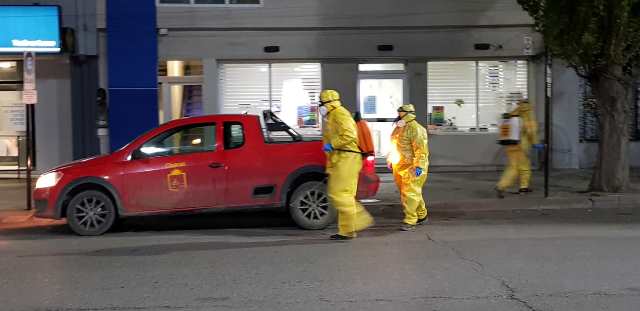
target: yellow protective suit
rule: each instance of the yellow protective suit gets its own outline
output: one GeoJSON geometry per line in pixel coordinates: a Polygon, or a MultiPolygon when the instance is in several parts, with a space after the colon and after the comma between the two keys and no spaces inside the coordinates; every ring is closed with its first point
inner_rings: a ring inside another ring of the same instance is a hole
{"type": "MultiPolygon", "coordinates": [[[[407,114],[402,119],[406,124],[402,127],[398,126],[393,130],[392,137],[392,153],[389,160],[392,166],[394,178],[401,195],[401,201],[405,215],[404,222],[409,225],[415,225],[418,219],[422,219],[427,217],[427,208],[422,193],[422,188],[427,179],[429,160],[428,137],[426,129],[417,122],[414,114],[407,114]],[[422,175],[418,177],[415,176],[415,170],[418,166],[423,169],[422,175]]],[[[413,105],[405,105],[401,107],[406,111],[414,111],[413,105]]]]}
{"type": "Polygon", "coordinates": [[[327,154],[326,172],[328,176],[328,183],[327,187],[329,200],[338,213],[338,234],[347,237],[355,237],[357,232],[369,227],[373,222],[373,218],[356,199],[359,174],[362,167],[362,157],[358,148],[358,141],[356,125],[349,111],[342,106],[337,92],[330,90],[321,92],[321,100],[324,104],[328,112],[323,129],[323,144],[331,144],[334,150],[327,154]]]}
{"type": "Polygon", "coordinates": [[[524,100],[519,102],[518,107],[511,112],[510,115],[520,117],[522,122],[520,137],[520,143],[517,145],[505,146],[508,162],[507,166],[500,180],[497,185],[498,190],[503,191],[514,184],[519,176],[520,189],[529,189],[531,174],[531,166],[529,156],[530,149],[533,144],[538,144],[537,129],[537,123],[531,105],[528,101],[524,100]]]}

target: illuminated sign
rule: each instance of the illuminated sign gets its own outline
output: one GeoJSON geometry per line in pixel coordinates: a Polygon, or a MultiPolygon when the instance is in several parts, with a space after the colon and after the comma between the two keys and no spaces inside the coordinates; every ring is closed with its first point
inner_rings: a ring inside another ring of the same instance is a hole
{"type": "Polygon", "coordinates": [[[8,6],[0,5],[0,52],[9,53],[21,53],[25,51],[52,53],[60,52],[61,48],[60,31],[60,10],[58,6],[8,6]]]}

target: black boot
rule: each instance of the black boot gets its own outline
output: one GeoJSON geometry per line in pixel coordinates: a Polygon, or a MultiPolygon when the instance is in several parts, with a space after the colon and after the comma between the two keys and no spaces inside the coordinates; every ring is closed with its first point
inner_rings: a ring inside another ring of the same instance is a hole
{"type": "Polygon", "coordinates": [[[333,234],[335,235],[331,235],[330,238],[332,240],[341,241],[345,241],[353,239],[353,237],[341,235],[339,234],[333,234]]]}
{"type": "Polygon", "coordinates": [[[520,188],[519,190],[519,194],[525,194],[533,192],[530,188],[520,188]]]}

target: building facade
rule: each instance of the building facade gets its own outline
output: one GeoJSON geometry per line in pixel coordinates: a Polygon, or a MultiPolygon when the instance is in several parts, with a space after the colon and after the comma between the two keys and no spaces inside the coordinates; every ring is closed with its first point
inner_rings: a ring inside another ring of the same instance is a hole
{"type": "MultiPolygon", "coordinates": [[[[355,0],[351,1],[325,0],[100,0],[95,1],[56,1],[65,5],[83,3],[83,24],[63,15],[63,25],[88,29],[86,42],[91,48],[82,53],[96,59],[97,85],[86,89],[104,88],[108,90],[111,149],[117,148],[153,126],[176,118],[211,113],[259,113],[267,108],[276,111],[282,119],[306,135],[319,135],[321,124],[316,108],[318,92],[323,88],[339,89],[344,104],[352,111],[358,111],[370,122],[378,157],[385,157],[396,107],[405,102],[416,105],[418,120],[429,128],[432,166],[460,169],[491,169],[504,164],[503,154],[497,141],[497,125],[502,113],[512,109],[519,99],[528,98],[535,106],[541,137],[544,129],[544,99],[546,82],[552,81],[551,126],[553,133],[553,166],[557,168],[587,168],[593,165],[596,155],[597,141],[587,88],[573,72],[557,61],[546,71],[543,39],[534,31],[531,19],[514,0],[482,1],[355,0]]],[[[69,93],[54,100],[65,109],[50,115],[38,115],[38,127],[57,122],[59,134],[47,143],[59,145],[60,155],[44,159],[41,168],[78,157],[85,151],[97,151],[95,131],[87,121],[77,120],[84,113],[94,114],[85,119],[95,119],[95,103],[86,101],[81,108],[74,108],[72,86],[69,93]],[[67,121],[53,120],[56,114],[67,121]]],[[[640,144],[634,141],[632,145],[632,166],[640,167],[640,144]]],[[[75,84],[75,77],[70,74],[56,83],[75,84]]],[[[62,63],[74,56],[53,56],[62,63]]],[[[638,133],[637,103],[633,128],[638,133]]]]}

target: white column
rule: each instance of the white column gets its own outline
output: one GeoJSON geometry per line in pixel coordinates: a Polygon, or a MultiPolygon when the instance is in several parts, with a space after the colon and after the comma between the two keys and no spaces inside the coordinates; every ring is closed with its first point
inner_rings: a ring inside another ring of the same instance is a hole
{"type": "MultiPolygon", "coordinates": [[[[170,115],[172,120],[178,119],[182,117],[182,106],[183,100],[184,86],[180,85],[172,85],[170,94],[171,110],[170,112],[164,111],[165,118],[170,115]]],[[[167,61],[167,76],[174,77],[180,77],[184,76],[184,61],[167,61]]]]}

